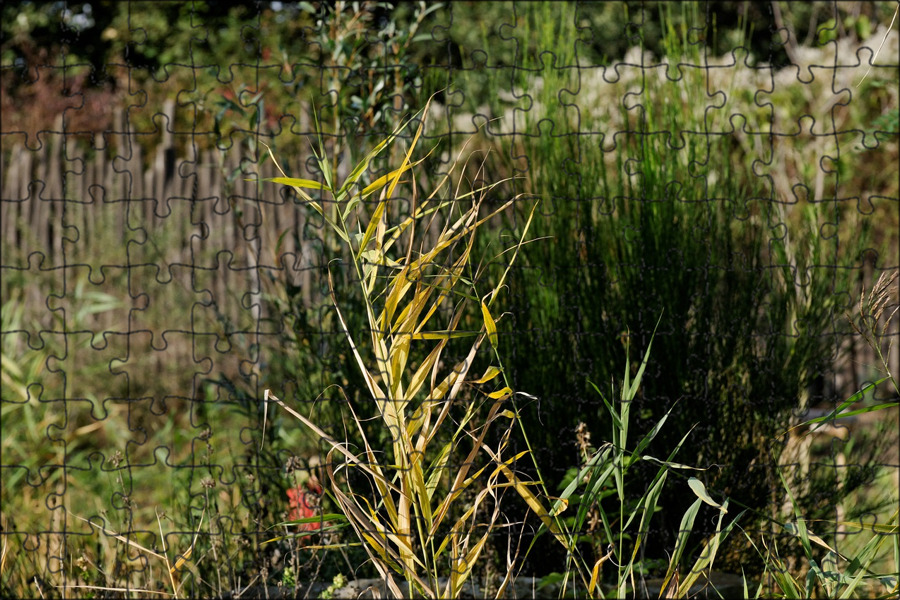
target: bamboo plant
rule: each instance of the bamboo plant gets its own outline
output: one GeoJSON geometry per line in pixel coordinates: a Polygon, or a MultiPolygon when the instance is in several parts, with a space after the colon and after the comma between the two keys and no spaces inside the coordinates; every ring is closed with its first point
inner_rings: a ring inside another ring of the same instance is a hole
{"type": "MultiPolygon", "coordinates": [[[[351,257],[366,312],[368,331],[363,336],[349,329],[329,270],[329,285],[336,315],[366,386],[364,406],[358,412],[348,403],[358,446],[339,439],[267,391],[265,400],[275,402],[325,442],[327,489],[368,554],[392,595],[403,598],[412,590],[427,597],[457,597],[484,550],[490,535],[497,532],[503,491],[513,488],[554,534],[560,531],[527,480],[516,473],[515,465],[528,451],[510,455],[508,441],[517,419],[513,391],[507,383],[498,354],[499,337],[494,316],[500,290],[524,242],[532,218],[526,222],[518,242],[508,249],[507,265],[499,279],[485,294],[478,290],[482,269],[473,269],[472,248],[478,227],[508,209],[516,199],[506,201],[489,211],[482,211],[485,197],[499,182],[461,192],[462,175],[455,187],[450,180],[463,152],[434,190],[422,199],[415,185],[415,169],[426,157],[413,160],[427,117],[430,100],[418,116],[419,125],[399,166],[365,186],[361,184],[374,158],[397,139],[412,118],[373,148],[342,182],[336,182],[320,136],[316,157],[324,182],[285,176],[267,180],[292,187],[340,238],[351,257]],[[409,182],[413,200],[411,213],[391,224],[389,217],[396,190],[409,182]],[[373,416],[389,434],[385,448],[363,426],[373,416]],[[451,369],[444,366],[450,343],[467,345],[451,369]],[[473,364],[484,355],[489,363],[483,373],[473,374],[473,364]],[[331,197],[327,205],[311,196],[308,189],[331,197]],[[371,486],[368,494],[359,486],[360,475],[371,486]],[[505,428],[499,435],[487,436],[494,425],[505,428]],[[440,233],[426,237],[437,222],[440,233]],[[463,327],[474,320],[479,329],[463,327]],[[404,590],[396,576],[409,585],[404,590]]],[[[499,593],[510,583],[508,574],[499,593]]]]}

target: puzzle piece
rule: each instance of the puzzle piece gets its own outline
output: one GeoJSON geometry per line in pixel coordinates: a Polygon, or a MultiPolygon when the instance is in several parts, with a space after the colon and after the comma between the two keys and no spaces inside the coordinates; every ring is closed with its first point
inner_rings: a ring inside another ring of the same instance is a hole
{"type": "MultiPolygon", "coordinates": [[[[759,517],[795,520],[793,502],[777,479],[780,472],[810,523],[827,518],[840,525],[814,533],[850,549],[867,531],[847,523],[881,524],[890,515],[846,499],[900,473],[890,423],[856,417],[829,423],[825,434],[797,434],[889,369],[898,373],[897,353],[877,357],[897,335],[896,292],[882,285],[875,304],[860,303],[861,286],[872,292],[879,274],[897,272],[897,35],[888,6],[751,5],[734,8],[606,3],[271,3],[219,8],[204,4],[24,4],[3,10],[2,186],[3,530],[13,595],[42,595],[52,587],[82,585],[137,591],[176,586],[184,595],[235,595],[251,579],[260,595],[301,577],[347,573],[326,549],[355,538],[326,524],[342,506],[329,491],[328,470],[377,496],[378,486],[275,402],[263,403],[266,390],[357,454],[362,434],[379,445],[365,457],[401,474],[418,462],[434,469],[435,498],[457,475],[506,461],[526,478],[545,482],[539,501],[553,503],[615,425],[590,381],[617,410],[625,368],[633,382],[652,338],[653,344],[632,409],[628,449],[665,418],[643,455],[664,458],[676,447],[715,501],[704,503],[694,531],[709,535],[726,496],[759,517]],[[477,197],[483,198],[479,219],[514,201],[481,230],[452,293],[435,271],[408,270],[410,293],[360,299],[377,246],[356,247],[365,236],[399,236],[377,274],[392,274],[407,255],[414,261],[477,197]],[[429,453],[391,464],[392,443],[439,419],[448,430],[468,426],[480,388],[504,398],[491,426],[519,419],[530,440],[473,428],[466,433],[500,457],[462,451],[442,461],[429,453]],[[344,192],[358,191],[398,168],[415,138],[414,171],[405,171],[383,209],[377,191],[356,205],[311,186],[305,196],[267,180],[285,175],[339,186],[367,154],[395,131],[396,138],[344,192]],[[426,391],[407,407],[403,426],[382,416],[396,405],[367,391],[374,385],[399,396],[398,375],[435,385],[461,364],[472,365],[458,399],[419,421],[426,391]],[[432,286],[448,295],[420,331],[378,322],[391,347],[419,335],[390,363],[367,313],[402,316],[407,301],[432,286]],[[431,368],[417,372],[439,341],[422,333],[448,330],[458,309],[457,333],[431,368]],[[419,230],[389,227],[473,189],[465,200],[429,214],[419,230]],[[382,209],[390,226],[367,232],[368,219],[382,209]],[[474,356],[465,344],[483,328],[487,336],[474,356]],[[491,366],[502,368],[502,379],[476,382],[491,366]],[[433,99],[419,139],[420,108],[433,99]],[[430,196],[444,176],[453,178],[451,187],[430,196]]],[[[659,543],[642,557],[648,570],[673,547],[683,513],[698,496],[669,469],[671,492],[646,528],[659,543]]],[[[497,514],[531,542],[540,523],[509,489],[497,514]]],[[[523,571],[539,577],[567,567],[545,535],[523,571]]],[[[657,481],[635,466],[625,487],[634,502],[657,481]]],[[[878,386],[856,397],[849,410],[896,401],[878,386]]],[[[593,524],[579,523],[601,559],[600,517],[592,511],[593,524]]],[[[485,507],[493,500],[468,489],[456,501],[485,507]]],[[[492,534],[484,547],[501,557],[505,531],[492,534]]]]}

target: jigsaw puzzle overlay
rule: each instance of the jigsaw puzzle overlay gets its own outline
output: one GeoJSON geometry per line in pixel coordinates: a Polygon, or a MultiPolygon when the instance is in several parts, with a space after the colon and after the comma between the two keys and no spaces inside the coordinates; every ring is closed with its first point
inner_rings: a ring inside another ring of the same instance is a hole
{"type": "Polygon", "coordinates": [[[898,48],[897,3],[547,3],[518,1],[473,3],[7,3],[2,10],[2,288],[2,596],[83,596],[102,589],[202,596],[319,593],[342,580],[383,578],[374,563],[409,568],[396,530],[381,558],[347,522],[331,476],[372,501],[371,512],[388,524],[391,504],[373,504],[394,487],[398,498],[433,497],[435,506],[413,518],[430,524],[447,492],[447,521],[431,530],[474,554],[444,555],[446,581],[433,589],[460,591],[451,574],[474,568],[481,596],[513,557],[521,580],[565,572],[567,551],[587,564],[586,588],[598,563],[602,589],[617,588],[615,565],[635,564],[646,585],[662,585],[681,531],[692,530],[698,557],[711,555],[701,544],[736,517],[747,535],[732,533],[717,554],[717,571],[763,573],[762,535],[785,549],[778,567],[795,575],[809,568],[796,524],[800,514],[825,544],[808,551],[836,569],[881,534],[874,573],[891,573],[888,549],[896,540],[897,443],[898,301],[898,48]],[[624,479],[594,484],[590,469],[613,449],[637,457],[624,479]],[[390,462],[403,440],[435,425],[435,434],[402,464],[390,462]],[[553,519],[578,541],[568,548],[545,530],[553,519]],[[403,490],[404,474],[428,467],[435,476],[403,490]],[[365,462],[397,475],[380,488],[365,462]],[[619,523],[619,499],[645,516],[619,523]],[[423,388],[401,411],[396,402],[416,382],[423,388]],[[319,436],[284,406],[323,430],[319,436]],[[637,377],[633,398],[622,390],[637,377]]]}

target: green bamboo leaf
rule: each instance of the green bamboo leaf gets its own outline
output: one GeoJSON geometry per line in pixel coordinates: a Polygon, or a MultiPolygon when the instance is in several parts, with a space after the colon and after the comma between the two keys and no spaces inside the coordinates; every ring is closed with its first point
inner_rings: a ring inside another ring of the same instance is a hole
{"type": "MultiPolygon", "coordinates": [[[[614,430],[621,431],[624,427],[623,423],[614,409],[611,404],[607,401],[605,397],[598,387],[594,383],[589,381],[590,384],[600,396],[614,422],[614,430]]],[[[628,370],[626,369],[626,374],[628,370]]]]}
{"type": "Polygon", "coordinates": [[[663,461],[654,457],[646,455],[642,455],[641,460],[655,463],[668,468],[682,470],[704,471],[708,469],[705,468],[692,466],[670,461],[663,461]]]}
{"type": "MultiPolygon", "coordinates": [[[[820,537],[812,532],[807,528],[805,519],[800,519],[795,522],[790,522],[783,524],[784,529],[801,539],[805,549],[809,548],[811,554],[811,547],[808,546],[810,541],[832,552],[838,553],[831,546],[820,537]]],[[[849,561],[844,555],[837,554],[842,558],[849,561]]]]}
{"type": "MultiPolygon", "coordinates": [[[[688,573],[679,585],[678,597],[686,597],[690,589],[703,573],[712,570],[717,552],[721,544],[727,537],[745,511],[743,511],[722,530],[722,523],[724,516],[727,512],[728,500],[723,503],[723,508],[720,512],[715,534],[704,544],[704,548],[700,553],[698,558],[688,573]]],[[[744,581],[745,588],[746,590],[746,581],[744,581]]]]}
{"type": "MultiPolygon", "coordinates": [[[[888,536],[896,536],[900,531],[897,524],[893,525],[874,523],[867,523],[838,521],[834,523],[842,529],[855,529],[859,531],[869,531],[888,536]]],[[[894,518],[898,515],[896,510],[894,518]]]]}
{"type": "MultiPolygon", "coordinates": [[[[645,532],[649,532],[649,524],[655,512],[658,500],[667,477],[667,472],[661,469],[656,482],[651,487],[645,496],[643,510],[641,510],[641,519],[638,536],[635,543],[631,560],[634,561],[637,556],[642,542],[646,536],[645,532]]],[[[623,530],[627,529],[627,524],[623,530]]]]}
{"type": "Polygon", "coordinates": [[[709,496],[703,483],[698,478],[691,477],[688,481],[688,485],[698,498],[709,505],[717,508],[721,510],[723,509],[722,505],[716,502],[709,496]]]}
{"type": "Polygon", "coordinates": [[[656,436],[677,404],[677,401],[652,429],[637,445],[633,453],[636,456],[641,454],[656,436]]]}
{"type": "MultiPolygon", "coordinates": [[[[842,591],[840,598],[851,598],[856,588],[870,572],[870,567],[873,561],[879,556],[881,547],[889,540],[893,539],[895,558],[897,550],[896,531],[893,537],[881,535],[873,536],[859,553],[855,555],[851,563],[851,568],[856,567],[857,571],[855,575],[849,582],[846,589],[842,591]]],[[[889,578],[881,579],[887,588],[891,588],[896,592],[898,583],[897,577],[894,572],[889,578]]],[[[890,521],[892,521],[896,519],[898,513],[896,511],[890,521]]]]}
{"type": "Polygon", "coordinates": [[[370,241],[375,234],[380,223],[382,222],[387,202],[386,200],[381,200],[377,206],[375,211],[372,216],[364,234],[359,242],[358,248],[359,252],[365,251],[370,241]]]}
{"type": "MultiPolygon", "coordinates": [[[[588,475],[597,470],[598,463],[602,465],[606,463],[610,450],[610,446],[606,445],[595,452],[578,474],[565,489],[560,496],[560,500],[567,500],[575,491],[581,483],[588,475]]],[[[554,511],[557,507],[554,504],[554,511]]]]}
{"type": "Polygon", "coordinates": [[[318,114],[314,108],[313,113],[315,127],[319,148],[318,152],[311,148],[314,156],[318,164],[326,183],[328,190],[334,191],[334,185],[330,166],[327,160],[325,148],[320,125],[318,121],[318,114]]]}
{"type": "MultiPolygon", "coordinates": [[[[875,405],[854,410],[837,414],[836,419],[844,418],[892,408],[900,408],[900,403],[895,402],[882,403],[884,404],[875,405]]],[[[813,421],[819,422],[819,418],[813,421]]]]}
{"type": "Polygon", "coordinates": [[[670,581],[674,575],[686,547],[688,537],[692,531],[694,522],[699,510],[702,501],[699,497],[685,512],[679,527],[679,532],[674,552],[670,560],[668,568],[661,589],[667,589],[670,581]]]}
{"type": "MultiPolygon", "coordinates": [[[[781,434],[783,436],[797,429],[814,424],[822,423],[837,418],[846,417],[898,406],[898,403],[891,403],[881,404],[877,406],[863,408],[857,411],[841,412],[851,405],[861,400],[868,391],[876,387],[882,383],[890,379],[890,377],[884,377],[874,382],[870,382],[842,403],[830,413],[826,415],[806,421],[795,426],[781,434]]],[[[813,428],[810,432],[811,433],[817,428],[813,428]]]]}
{"type": "MultiPolygon", "coordinates": [[[[450,452],[453,442],[449,442],[444,445],[439,453],[432,463],[429,469],[429,477],[426,483],[426,487],[429,499],[433,498],[434,493],[441,478],[447,471],[450,456],[450,452]]],[[[429,526],[433,526],[432,522],[429,526]]]]}
{"type": "Polygon", "coordinates": [[[627,370],[626,373],[626,382],[625,387],[628,388],[627,393],[627,401],[635,398],[644,372],[648,362],[651,348],[655,334],[661,321],[662,315],[659,318],[652,334],[643,358],[637,373],[634,378],[629,387],[627,380],[627,370]]]}

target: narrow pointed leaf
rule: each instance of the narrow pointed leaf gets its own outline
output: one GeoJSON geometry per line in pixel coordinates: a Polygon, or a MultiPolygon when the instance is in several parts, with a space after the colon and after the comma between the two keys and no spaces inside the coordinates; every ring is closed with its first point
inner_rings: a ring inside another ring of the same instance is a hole
{"type": "Polygon", "coordinates": [[[489,399],[499,400],[507,398],[512,395],[513,391],[510,387],[506,386],[501,389],[486,395],[488,396],[489,399]]]}
{"type": "Polygon", "coordinates": [[[260,181],[272,182],[306,189],[327,190],[328,188],[323,184],[314,180],[289,177],[275,177],[273,178],[269,178],[261,179],[260,181]]]}
{"type": "Polygon", "coordinates": [[[496,350],[498,346],[498,337],[496,325],[486,304],[482,301],[481,306],[485,326],[491,346],[496,350]]]}
{"type": "Polygon", "coordinates": [[[707,504],[722,510],[722,505],[716,502],[709,496],[703,483],[697,478],[692,477],[688,479],[688,484],[697,497],[707,504]]]}
{"type": "Polygon", "coordinates": [[[502,373],[502,369],[494,366],[489,366],[486,371],[484,375],[472,383],[478,384],[482,384],[490,381],[502,373]]]}

